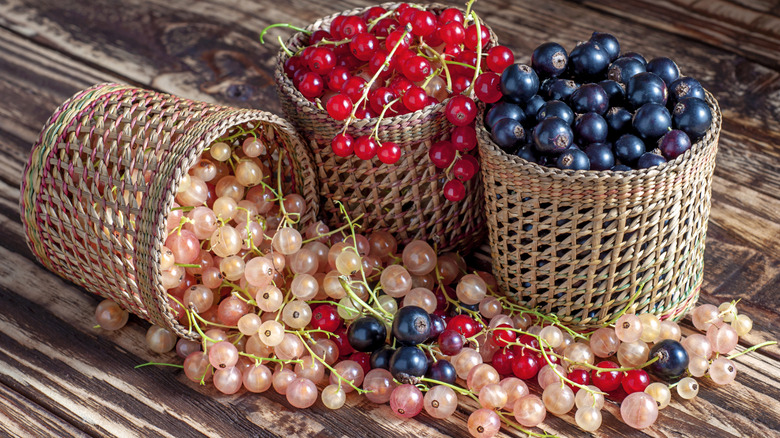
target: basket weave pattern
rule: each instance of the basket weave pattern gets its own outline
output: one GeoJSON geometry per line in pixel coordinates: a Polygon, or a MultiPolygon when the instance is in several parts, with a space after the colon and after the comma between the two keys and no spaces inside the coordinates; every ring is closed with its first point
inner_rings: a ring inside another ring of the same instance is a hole
{"type": "Polygon", "coordinates": [[[503,152],[494,144],[482,121],[483,113],[478,118],[478,135],[486,202],[486,208],[494,274],[504,292],[520,302],[558,315],[561,320],[571,325],[584,327],[601,325],[622,309],[637,295],[632,308],[638,313],[651,312],[663,318],[680,319],[696,302],[702,280],[704,247],[710,207],[711,185],[721,121],[720,111],[714,97],[706,94],[714,119],[705,137],[678,159],[654,168],[624,172],[567,171],[544,167],[503,152]]]}
{"type": "MultiPolygon", "coordinates": [[[[428,151],[432,143],[447,139],[453,126],[443,113],[446,101],[409,114],[384,118],[380,123],[379,140],[397,142],[402,150],[401,160],[393,165],[382,164],[377,157],[367,162],[356,157],[343,158],[335,155],[330,145],[332,138],[343,130],[343,122],[337,122],[315,104],[303,97],[284,72],[284,63],[290,57],[282,50],[278,54],[275,75],[278,92],[285,114],[308,141],[318,170],[323,219],[331,227],[337,227],[344,221],[336,201],[343,203],[352,218],[364,213],[362,232],[368,233],[374,230],[388,230],[404,245],[414,239],[422,239],[436,242],[439,250],[466,249],[481,240],[485,222],[482,186],[478,175],[466,183],[466,197],[458,202],[448,202],[443,195],[443,187],[447,177],[429,161],[428,151]]],[[[354,121],[347,132],[356,137],[370,135],[377,122],[377,118],[354,121]]],[[[340,15],[360,15],[369,8],[362,8],[347,11],[320,19],[308,26],[307,30],[328,29],[333,19],[340,15]]],[[[286,46],[293,52],[307,44],[308,36],[298,32],[287,41],[286,46]]],[[[430,10],[443,10],[446,6],[434,4],[423,6],[430,10]]],[[[389,10],[397,8],[398,3],[387,3],[380,5],[389,10]]],[[[491,38],[488,47],[495,45],[495,36],[490,30],[491,38]]]]}
{"type": "MultiPolygon", "coordinates": [[[[307,149],[286,121],[263,111],[227,108],[118,84],[101,84],[78,93],[58,108],[46,124],[26,166],[22,182],[20,206],[28,244],[38,259],[49,269],[92,292],[114,300],[127,310],[155,324],[172,328],[181,336],[192,338],[192,334],[177,323],[168,306],[167,296],[160,279],[160,250],[167,236],[166,223],[180,180],[205,148],[232,128],[248,124],[262,127],[269,150],[284,148],[286,175],[282,176],[285,189],[303,194],[309,209],[301,219],[301,226],[310,223],[317,215],[316,179],[307,149]]],[[[277,151],[272,160],[278,160],[281,154],[277,151]]]]}

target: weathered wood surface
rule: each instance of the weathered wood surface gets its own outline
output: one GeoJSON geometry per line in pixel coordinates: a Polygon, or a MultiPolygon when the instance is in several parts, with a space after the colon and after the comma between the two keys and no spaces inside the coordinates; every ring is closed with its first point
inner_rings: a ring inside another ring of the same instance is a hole
{"type": "MultiPolygon", "coordinates": [[[[32,144],[50,113],[73,92],[100,81],[126,82],[201,100],[281,112],[271,81],[276,44],[259,45],[256,36],[264,25],[283,21],[302,26],[326,14],[371,4],[365,1],[215,1],[149,0],[63,2],[55,0],[0,0],[0,192],[0,435],[23,436],[133,435],[140,436],[462,436],[473,405],[464,404],[450,421],[435,421],[424,414],[404,423],[391,415],[388,406],[376,406],[353,394],[342,411],[330,412],[319,401],[311,410],[294,410],[277,394],[220,396],[211,388],[197,387],[174,368],[132,368],[141,362],[175,360],[173,355],[156,356],[143,346],[146,324],[134,318],[119,334],[93,329],[93,311],[98,299],[39,267],[24,243],[17,207],[21,172],[32,144]]],[[[707,243],[702,301],[715,303],[742,297],[740,309],[755,319],[754,332],[742,340],[742,348],[780,336],[780,101],[780,5],[772,1],[648,1],[480,0],[475,8],[523,62],[536,45],[552,39],[569,48],[596,29],[618,34],[625,48],[651,56],[668,55],[678,62],[685,73],[697,77],[719,99],[724,120],[713,190],[713,204],[707,243]]],[[[719,388],[704,380],[697,400],[681,403],[677,396],[651,429],[631,431],[619,420],[619,405],[610,403],[597,436],[780,436],[780,349],[775,346],[737,359],[741,370],[734,384],[719,388]]],[[[544,430],[563,436],[583,436],[571,415],[545,420],[544,430]]],[[[504,435],[519,436],[518,432],[504,428],[504,435]]]]}

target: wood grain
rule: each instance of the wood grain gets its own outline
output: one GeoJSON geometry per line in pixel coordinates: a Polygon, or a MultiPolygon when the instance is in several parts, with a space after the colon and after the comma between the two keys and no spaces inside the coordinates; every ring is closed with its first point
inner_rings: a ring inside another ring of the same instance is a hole
{"type": "MultiPolygon", "coordinates": [[[[19,436],[67,435],[328,437],[463,436],[468,415],[477,407],[466,401],[448,422],[422,415],[408,422],[393,417],[388,406],[377,406],[352,393],[341,411],[330,412],[318,401],[312,409],[295,410],[277,393],[224,395],[189,382],[178,368],[148,367],[134,370],[132,366],[149,361],[178,361],[173,354],[155,356],[144,347],[146,324],[135,318],[117,334],[94,329],[92,312],[99,299],[64,281],[35,263],[25,244],[17,210],[20,175],[32,143],[54,108],[76,91],[99,81],[121,81],[217,103],[282,112],[274,94],[272,75],[276,43],[261,46],[255,39],[261,27],[278,21],[304,25],[326,14],[370,4],[362,0],[331,1],[127,0],[119,8],[112,1],[1,0],[0,13],[0,140],[5,148],[0,156],[0,323],[0,434],[19,436]]],[[[780,97],[779,47],[776,23],[780,10],[775,1],[606,1],[480,0],[475,8],[524,63],[535,46],[552,39],[569,48],[596,29],[616,33],[627,50],[673,57],[685,73],[699,78],[720,101],[724,122],[713,189],[713,206],[707,242],[702,301],[715,303],[741,298],[740,310],[754,318],[754,331],[742,339],[740,349],[780,337],[780,97]]],[[[635,437],[702,436],[775,436],[780,434],[780,348],[775,346],[737,359],[740,371],[735,384],[720,388],[703,379],[700,397],[689,403],[675,399],[654,426],[644,431],[629,430],[620,420],[618,403],[610,402],[604,412],[604,424],[594,437],[630,436],[635,437]]],[[[545,420],[544,430],[563,436],[583,436],[571,415],[545,420]]],[[[502,429],[502,436],[524,436],[516,431],[502,429]]]]}

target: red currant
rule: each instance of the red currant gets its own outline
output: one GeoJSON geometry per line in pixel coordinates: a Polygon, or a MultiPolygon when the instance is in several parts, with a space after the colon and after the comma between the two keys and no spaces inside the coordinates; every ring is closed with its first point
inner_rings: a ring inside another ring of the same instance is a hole
{"type": "Polygon", "coordinates": [[[343,24],[347,17],[348,16],[340,15],[335,17],[331,23],[330,32],[333,38],[337,40],[343,39],[342,28],[343,24]]]}
{"type": "Polygon", "coordinates": [[[476,105],[472,99],[463,95],[456,95],[449,100],[445,108],[445,113],[448,120],[456,126],[464,126],[470,124],[475,119],[477,111],[476,105]]]}
{"type": "Polygon", "coordinates": [[[367,81],[361,77],[353,76],[346,81],[342,87],[341,92],[347,96],[354,103],[358,102],[361,97],[367,81]]]}
{"type": "Polygon", "coordinates": [[[377,116],[368,106],[368,105],[364,103],[364,104],[359,107],[355,112],[355,117],[358,119],[368,119],[373,118],[377,116]]]}
{"type": "MultiPolygon", "coordinates": [[[[387,105],[397,97],[391,88],[387,87],[381,87],[369,93],[369,101],[372,110],[380,114],[387,105]]],[[[389,109],[388,112],[392,112],[389,109]]]]}
{"type": "Polygon", "coordinates": [[[292,78],[297,71],[300,70],[303,61],[301,56],[294,56],[287,59],[284,64],[284,72],[288,77],[292,78]]]}
{"type": "Polygon", "coordinates": [[[412,89],[415,85],[413,83],[403,76],[394,77],[389,86],[394,91],[396,95],[402,96],[412,89]]]}
{"type": "Polygon", "coordinates": [[[474,177],[479,169],[479,163],[476,158],[471,155],[463,155],[457,160],[455,162],[452,168],[453,175],[460,181],[468,181],[474,177]]]}
{"type": "Polygon", "coordinates": [[[398,13],[399,21],[403,26],[410,24],[413,16],[417,10],[416,8],[413,8],[408,6],[404,8],[397,8],[396,11],[398,13]]]}
{"type": "Polygon", "coordinates": [[[494,72],[486,72],[479,75],[476,80],[474,90],[476,97],[486,103],[494,103],[500,100],[503,96],[500,86],[501,79],[500,75],[494,72]]]}
{"type": "Polygon", "coordinates": [[[346,329],[344,325],[340,325],[333,333],[335,336],[329,338],[334,341],[337,345],[340,357],[351,355],[355,351],[348,341],[347,337],[347,333],[346,329]]]}
{"type": "Polygon", "coordinates": [[[412,28],[411,32],[413,35],[425,37],[435,32],[437,26],[436,17],[432,12],[421,10],[416,10],[412,13],[410,23],[412,28]]]}
{"type": "Polygon", "coordinates": [[[433,71],[429,61],[421,56],[414,56],[409,58],[403,63],[402,72],[411,82],[418,82],[424,80],[433,71]]]}
{"type": "Polygon", "coordinates": [[[311,53],[309,60],[309,67],[312,72],[322,75],[328,74],[336,65],[336,58],[333,50],[323,47],[316,47],[311,53]]]}
{"type": "Polygon", "coordinates": [[[370,160],[376,156],[378,147],[376,141],[372,137],[366,136],[362,136],[355,139],[354,153],[357,157],[363,160],[370,160]]]}
{"type": "Polygon", "coordinates": [[[338,92],[342,90],[344,84],[351,76],[348,68],[340,66],[333,68],[326,78],[328,87],[330,90],[338,92]]]}
{"type": "MultiPolygon", "coordinates": [[[[457,58],[463,50],[462,50],[461,46],[457,45],[447,45],[444,49],[445,58],[451,60],[456,60],[457,58]]],[[[448,67],[452,73],[454,67],[459,67],[454,65],[448,67]]]]}
{"type": "Polygon", "coordinates": [[[350,43],[350,50],[353,55],[356,58],[362,61],[366,61],[370,60],[379,46],[379,42],[375,36],[369,33],[360,33],[354,37],[350,43]]]}
{"type": "MultiPolygon", "coordinates": [[[[567,378],[574,382],[584,386],[590,385],[590,377],[589,373],[585,370],[581,369],[573,369],[567,376],[567,378]]],[[[567,382],[567,383],[575,394],[580,390],[580,387],[572,385],[567,382]]]]}
{"type": "Polygon", "coordinates": [[[352,101],[346,96],[342,94],[337,94],[328,99],[326,106],[328,114],[335,120],[340,121],[345,120],[351,114],[353,107],[352,101]]]}
{"type": "Polygon", "coordinates": [[[375,6],[370,8],[370,9],[363,13],[362,17],[365,22],[368,23],[386,13],[386,9],[380,6],[375,6]]]}
{"type": "Polygon", "coordinates": [[[517,333],[511,330],[507,330],[507,328],[511,329],[513,327],[508,324],[499,324],[493,331],[492,338],[495,344],[501,347],[504,347],[511,343],[515,342],[517,333]]]}
{"type": "Polygon", "coordinates": [[[348,16],[344,21],[341,30],[342,36],[345,38],[351,38],[359,34],[367,32],[367,27],[365,21],[361,17],[355,16],[348,16]]]}
{"type": "Polygon", "coordinates": [[[464,126],[459,126],[452,129],[450,141],[456,150],[463,152],[472,150],[477,144],[477,138],[476,131],[472,125],[468,125],[464,126]]]}
{"type": "Polygon", "coordinates": [[[401,149],[397,143],[387,141],[383,143],[379,148],[377,154],[380,161],[386,164],[395,164],[400,159],[401,155],[401,149]]]}
{"type": "Polygon", "coordinates": [[[462,315],[457,315],[450,319],[447,325],[447,329],[454,330],[462,335],[467,338],[475,335],[478,331],[477,323],[474,319],[467,315],[461,314],[462,315]]]}
{"type": "Polygon", "coordinates": [[[323,40],[332,40],[332,36],[329,32],[320,29],[313,32],[309,39],[309,46],[313,46],[323,40]]]}
{"type": "Polygon", "coordinates": [[[393,30],[398,29],[400,25],[398,21],[394,19],[390,18],[384,18],[377,23],[371,31],[378,37],[386,38],[393,30]]]}
{"type": "Polygon", "coordinates": [[[458,354],[462,350],[464,343],[464,338],[462,334],[455,330],[447,328],[438,337],[437,339],[441,353],[445,355],[452,356],[458,354]]]}
{"type": "Polygon", "coordinates": [[[350,355],[349,359],[358,363],[362,368],[365,375],[371,370],[370,359],[370,353],[364,352],[356,352],[350,355]]]}
{"type": "Polygon", "coordinates": [[[441,24],[445,24],[449,22],[454,21],[461,23],[464,23],[464,17],[462,12],[456,8],[447,8],[441,12],[438,19],[441,24]]]}
{"type": "Polygon", "coordinates": [[[400,30],[395,30],[390,33],[386,38],[385,43],[385,48],[389,53],[397,45],[399,45],[398,50],[403,49],[408,49],[410,45],[412,40],[411,35],[407,34],[404,38],[404,31],[400,30]]]}
{"type": "Polygon", "coordinates": [[[462,200],[465,196],[465,186],[460,180],[454,179],[446,182],[443,187],[443,191],[444,197],[448,200],[452,202],[456,202],[462,200]]]}
{"type": "MultiPolygon", "coordinates": [[[[622,376],[623,376],[622,372],[616,371],[603,371],[593,370],[591,378],[594,385],[604,392],[609,392],[613,391],[621,386],[622,376]]],[[[609,361],[602,361],[595,365],[599,368],[610,369],[619,367],[616,363],[609,361]]]]}
{"type": "Polygon", "coordinates": [[[508,47],[498,45],[488,50],[486,61],[488,69],[500,75],[508,66],[514,63],[514,57],[513,53],[508,47]]]}
{"type": "Polygon", "coordinates": [[[464,44],[467,48],[472,50],[476,50],[478,43],[477,29],[481,30],[481,47],[484,48],[488,44],[490,36],[488,31],[486,27],[482,25],[478,25],[475,23],[466,28],[464,44]]]}
{"type": "Polygon", "coordinates": [[[428,35],[422,38],[424,43],[431,47],[438,47],[445,43],[442,40],[439,35],[438,26],[435,31],[428,35]]]}
{"type": "Polygon", "coordinates": [[[537,338],[533,336],[529,335],[522,335],[517,341],[524,345],[534,349],[539,349],[539,342],[537,338]]]}
{"type": "Polygon", "coordinates": [[[512,374],[513,370],[512,367],[515,354],[512,349],[508,348],[501,348],[493,357],[491,363],[498,373],[502,375],[507,375],[512,374]]]}
{"type": "Polygon", "coordinates": [[[421,109],[427,106],[427,99],[428,97],[424,89],[418,86],[412,86],[403,96],[403,103],[406,108],[410,111],[416,111],[421,109]]]}
{"type": "Polygon", "coordinates": [[[454,76],[452,79],[452,84],[453,94],[458,94],[463,93],[467,89],[468,89],[471,84],[471,76],[454,76]]]}
{"type": "Polygon", "coordinates": [[[392,73],[392,69],[396,61],[395,57],[390,60],[386,66],[385,63],[387,60],[388,52],[383,49],[380,49],[375,51],[369,61],[368,66],[370,73],[374,74],[381,69],[382,71],[379,77],[381,79],[385,79],[389,78],[392,73]]]}
{"type": "Polygon", "coordinates": [[[640,369],[635,369],[626,372],[622,379],[622,386],[626,393],[629,394],[636,392],[643,392],[650,383],[650,381],[648,373],[640,369]]]}
{"type": "Polygon", "coordinates": [[[432,163],[438,168],[444,169],[448,167],[453,161],[455,159],[456,153],[455,149],[451,143],[447,141],[443,141],[432,144],[429,150],[429,157],[432,163]]]}
{"type": "Polygon", "coordinates": [[[354,140],[352,136],[346,133],[336,134],[331,143],[331,147],[333,151],[337,156],[344,157],[350,156],[353,152],[354,148],[354,140]]]}
{"type": "Polygon", "coordinates": [[[449,46],[459,46],[465,40],[465,30],[462,24],[456,21],[451,21],[442,25],[438,33],[443,42],[449,46]]]}
{"type": "Polygon", "coordinates": [[[312,99],[321,96],[324,90],[324,82],[322,78],[319,74],[312,72],[307,72],[302,77],[298,89],[305,98],[312,99]]]}
{"type": "Polygon", "coordinates": [[[313,328],[324,330],[331,333],[337,329],[341,323],[336,307],[328,304],[320,304],[312,309],[312,315],[311,324],[313,328]]]}
{"type": "Polygon", "coordinates": [[[539,358],[532,352],[526,351],[515,356],[512,362],[512,371],[515,376],[521,379],[526,380],[534,378],[537,374],[540,368],[539,358]]]}

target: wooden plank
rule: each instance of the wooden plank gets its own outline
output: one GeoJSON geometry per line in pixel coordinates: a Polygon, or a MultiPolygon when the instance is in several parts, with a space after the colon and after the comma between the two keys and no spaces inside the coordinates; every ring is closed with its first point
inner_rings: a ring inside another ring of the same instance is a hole
{"type": "Polygon", "coordinates": [[[73,437],[88,437],[84,432],[67,423],[50,412],[43,410],[40,406],[4,385],[0,383],[0,435],[20,437],[66,436],[73,437]]]}

